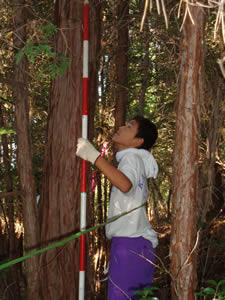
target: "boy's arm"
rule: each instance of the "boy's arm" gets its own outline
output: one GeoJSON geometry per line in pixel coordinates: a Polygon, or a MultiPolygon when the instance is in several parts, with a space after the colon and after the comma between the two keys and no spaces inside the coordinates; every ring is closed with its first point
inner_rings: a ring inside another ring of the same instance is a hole
{"type": "Polygon", "coordinates": [[[95,162],[95,166],[109,179],[109,181],[121,191],[124,193],[128,192],[131,189],[132,185],[132,184],[128,177],[123,173],[112,165],[105,159],[103,157],[99,156],[95,162]]]}
{"type": "Polygon", "coordinates": [[[132,184],[128,177],[123,173],[108,162],[107,160],[100,156],[100,154],[88,140],[83,138],[79,138],[78,141],[76,155],[84,159],[89,161],[93,164],[108,178],[110,182],[124,193],[128,192],[131,188],[132,184]]]}

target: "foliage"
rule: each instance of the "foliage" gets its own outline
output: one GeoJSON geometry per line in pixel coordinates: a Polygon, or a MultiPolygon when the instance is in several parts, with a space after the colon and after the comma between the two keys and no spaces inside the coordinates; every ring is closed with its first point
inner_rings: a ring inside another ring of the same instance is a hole
{"type": "Polygon", "coordinates": [[[42,61],[42,63],[37,74],[37,78],[48,77],[51,79],[55,78],[57,76],[62,76],[65,72],[67,68],[71,66],[71,58],[62,55],[58,55],[53,49],[53,46],[49,42],[50,38],[57,32],[57,26],[48,23],[47,25],[43,25],[37,29],[37,33],[35,37],[35,40],[29,39],[24,47],[18,51],[18,52],[15,56],[16,63],[18,64],[25,54],[29,60],[34,65],[38,59],[42,61]]]}
{"type": "Polygon", "coordinates": [[[160,289],[157,287],[152,286],[151,288],[144,288],[143,290],[135,291],[134,294],[136,295],[140,295],[140,296],[139,300],[145,300],[143,299],[150,300],[158,300],[158,298],[153,296],[154,292],[155,291],[160,289]]]}
{"type": "Polygon", "coordinates": [[[197,294],[195,295],[202,296],[204,300],[207,299],[207,296],[212,296],[214,300],[220,299],[223,300],[225,299],[225,280],[221,280],[218,282],[217,282],[214,280],[207,280],[207,283],[211,285],[210,286],[203,289],[199,292],[195,293],[197,294]]]}
{"type": "Polygon", "coordinates": [[[1,137],[3,134],[7,134],[11,133],[16,134],[16,132],[14,130],[10,129],[0,128],[0,140],[1,142],[1,137]]]}

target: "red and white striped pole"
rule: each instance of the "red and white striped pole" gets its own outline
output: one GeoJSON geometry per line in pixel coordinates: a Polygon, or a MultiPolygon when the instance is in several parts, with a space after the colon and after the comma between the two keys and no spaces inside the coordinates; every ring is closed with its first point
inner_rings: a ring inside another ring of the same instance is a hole
{"type": "MultiPolygon", "coordinates": [[[[89,4],[88,0],[84,0],[84,4],[83,27],[84,31],[83,36],[83,85],[82,122],[82,137],[87,139],[88,133],[88,31],[89,9],[89,4]]],[[[81,194],[80,217],[80,230],[83,231],[86,227],[86,205],[87,193],[86,189],[87,183],[86,185],[87,179],[87,162],[84,160],[82,160],[81,165],[81,194]]],[[[85,253],[86,235],[82,235],[80,238],[80,257],[79,280],[79,300],[84,300],[85,292],[85,253]]]]}

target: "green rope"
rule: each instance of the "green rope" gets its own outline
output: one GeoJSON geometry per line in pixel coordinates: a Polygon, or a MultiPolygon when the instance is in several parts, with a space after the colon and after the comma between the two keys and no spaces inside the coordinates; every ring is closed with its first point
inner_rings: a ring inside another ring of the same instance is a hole
{"type": "Polygon", "coordinates": [[[108,224],[115,221],[123,216],[124,216],[136,210],[145,205],[145,203],[127,212],[121,214],[112,218],[108,221],[95,226],[85,230],[72,235],[67,238],[63,240],[52,244],[46,247],[35,251],[23,256],[3,264],[0,263],[0,271],[6,268],[23,261],[36,255],[40,254],[49,250],[55,248],[62,246],[75,239],[85,234],[95,230],[108,224]]]}

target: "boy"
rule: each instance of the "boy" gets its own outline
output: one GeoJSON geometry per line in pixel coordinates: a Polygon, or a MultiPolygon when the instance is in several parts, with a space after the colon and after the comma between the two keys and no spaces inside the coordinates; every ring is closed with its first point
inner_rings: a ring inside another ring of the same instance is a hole
{"type": "Polygon", "coordinates": [[[149,223],[145,208],[142,204],[146,203],[148,196],[148,191],[147,178],[151,177],[156,178],[158,171],[158,166],[152,154],[146,150],[151,149],[157,138],[157,130],[154,124],[147,119],[140,116],[135,116],[126,126],[121,126],[112,138],[116,151],[116,159],[119,164],[117,169],[105,159],[99,153],[88,140],[82,138],[78,139],[77,151],[76,154],[80,157],[91,162],[109,179],[113,186],[110,197],[109,212],[108,219],[116,216],[140,206],[141,207],[121,217],[115,221],[106,225],[106,234],[107,238],[112,239],[109,269],[108,300],[139,299],[133,293],[146,287],[150,287],[153,279],[155,258],[155,249],[158,243],[157,235],[149,223]]]}

